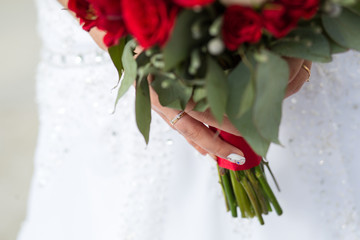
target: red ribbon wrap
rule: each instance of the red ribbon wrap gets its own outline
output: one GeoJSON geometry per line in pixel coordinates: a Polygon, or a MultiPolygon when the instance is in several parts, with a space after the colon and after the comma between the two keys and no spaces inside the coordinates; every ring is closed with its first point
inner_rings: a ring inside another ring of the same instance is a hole
{"type": "Polygon", "coordinates": [[[246,142],[244,138],[239,136],[236,136],[227,132],[218,130],[219,129],[211,128],[214,130],[220,132],[219,136],[225,141],[240,149],[244,154],[244,156],[246,160],[244,164],[243,165],[239,165],[235,163],[233,163],[225,159],[218,157],[217,158],[218,165],[223,168],[231,170],[238,171],[250,169],[259,165],[262,159],[261,155],[257,155],[247,142],[246,142]]]}

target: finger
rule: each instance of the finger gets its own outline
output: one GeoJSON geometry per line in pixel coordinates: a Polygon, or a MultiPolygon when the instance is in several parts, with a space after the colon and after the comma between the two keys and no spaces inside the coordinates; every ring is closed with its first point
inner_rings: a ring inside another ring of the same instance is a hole
{"type": "Polygon", "coordinates": [[[230,133],[237,136],[241,136],[240,132],[233,126],[229,119],[225,116],[224,117],[222,122],[220,125],[218,122],[214,117],[209,109],[203,112],[199,112],[191,110],[195,107],[195,103],[191,100],[190,100],[186,107],[185,111],[188,115],[197,120],[208,125],[230,133]]]}
{"type": "MultiPolygon", "coordinates": [[[[189,144],[193,146],[200,154],[205,156],[206,155],[209,153],[207,151],[203,149],[194,142],[192,140],[185,138],[189,144]]],[[[167,119],[167,117],[163,114],[161,112],[157,112],[162,119],[163,117],[163,119],[172,129],[176,130],[172,124],[169,122],[172,120],[167,119]]]]}
{"type": "Polygon", "coordinates": [[[304,64],[304,60],[303,59],[288,57],[282,57],[287,61],[289,68],[289,83],[290,83],[294,80],[301,69],[302,65],[304,64]]]}
{"type": "MultiPolygon", "coordinates": [[[[305,70],[302,66],[301,68],[294,80],[290,83],[288,85],[286,92],[286,97],[290,96],[296,93],[301,89],[305,82],[309,79],[310,75],[307,70],[305,70]]],[[[311,61],[305,60],[304,63],[304,65],[310,69],[311,69],[312,63],[311,61]]]]}
{"type": "Polygon", "coordinates": [[[209,153],[207,151],[202,148],[194,142],[192,140],[185,138],[189,144],[193,146],[201,155],[205,156],[209,153]]]}
{"type": "Polygon", "coordinates": [[[228,143],[224,141],[215,133],[208,128],[202,123],[188,115],[186,113],[174,126],[184,137],[192,141],[197,144],[201,148],[214,155],[225,159],[229,159],[230,154],[233,160],[235,158],[240,160],[244,155],[241,150],[228,143]]]}

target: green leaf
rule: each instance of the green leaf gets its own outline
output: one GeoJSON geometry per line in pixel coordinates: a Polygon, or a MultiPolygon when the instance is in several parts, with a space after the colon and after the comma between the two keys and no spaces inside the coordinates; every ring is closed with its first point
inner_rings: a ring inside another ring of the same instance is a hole
{"type": "Polygon", "coordinates": [[[346,47],[341,46],[333,40],[330,38],[328,38],[330,44],[330,48],[331,54],[336,54],[345,52],[349,50],[349,48],[344,48],[346,47]]]}
{"type": "Polygon", "coordinates": [[[193,98],[192,96],[193,101],[197,103],[198,102],[201,100],[205,99],[207,95],[206,90],[205,88],[201,87],[197,87],[194,89],[193,98]]]}
{"type": "Polygon", "coordinates": [[[245,139],[250,145],[256,153],[264,157],[266,157],[266,155],[270,145],[270,141],[261,136],[259,132],[257,127],[254,125],[253,118],[253,111],[254,110],[250,109],[239,118],[234,117],[229,115],[229,119],[232,123],[240,132],[245,139]]]}
{"type": "Polygon", "coordinates": [[[285,93],[289,77],[289,68],[287,62],[279,56],[274,54],[266,50],[264,50],[260,53],[265,56],[267,60],[258,63],[256,70],[256,75],[255,79],[256,87],[256,95],[254,104],[253,117],[255,126],[259,129],[259,133],[265,138],[272,142],[279,143],[278,138],[279,127],[281,119],[282,109],[282,102],[285,96],[285,93]]]}
{"type": "Polygon", "coordinates": [[[147,144],[149,141],[149,137],[151,118],[151,103],[149,89],[148,83],[146,79],[137,82],[136,87],[136,97],[135,104],[136,120],[139,131],[142,133],[147,144]]]}
{"type": "Polygon", "coordinates": [[[229,91],[226,111],[228,115],[237,118],[246,112],[252,107],[254,99],[255,91],[254,85],[251,79],[251,72],[249,68],[241,61],[229,75],[228,77],[229,91]]]}
{"type": "MultiPolygon", "coordinates": [[[[260,134],[259,129],[255,126],[254,119],[254,114],[255,86],[255,82],[250,69],[242,62],[228,75],[229,87],[229,93],[227,107],[227,114],[229,119],[255,151],[260,155],[265,157],[269,147],[270,141],[265,138],[260,134]]],[[[256,67],[255,62],[252,67],[256,67]]]]}
{"type": "Polygon", "coordinates": [[[176,79],[172,79],[162,75],[155,75],[154,80],[151,85],[158,95],[159,101],[161,105],[178,109],[184,110],[192,94],[192,87],[186,86],[183,82],[176,79]]]}
{"type": "Polygon", "coordinates": [[[137,74],[137,64],[134,58],[133,53],[134,48],[135,49],[136,45],[135,41],[131,40],[125,45],[124,50],[122,56],[122,64],[124,68],[124,76],[122,82],[121,80],[121,85],[118,91],[118,93],[115,105],[115,107],[121,97],[126,93],[129,88],[134,82],[136,78],[137,74]]]}
{"type": "Polygon", "coordinates": [[[209,107],[209,105],[206,99],[203,99],[199,101],[193,109],[193,111],[202,112],[206,111],[209,107]]]}
{"type": "Polygon", "coordinates": [[[173,31],[169,40],[163,50],[165,66],[165,71],[168,71],[173,68],[181,62],[185,60],[190,54],[190,51],[194,43],[194,39],[192,38],[191,29],[190,27],[192,23],[196,18],[197,14],[191,10],[183,10],[178,17],[173,31]]]}
{"type": "Polygon", "coordinates": [[[224,114],[226,109],[228,89],[227,81],[226,76],[224,72],[220,66],[209,56],[207,60],[208,65],[207,74],[205,78],[205,86],[207,93],[207,99],[212,113],[216,120],[220,123],[222,122],[224,114]]]}
{"type": "Polygon", "coordinates": [[[358,14],[360,14],[360,1],[354,0],[357,2],[355,4],[351,6],[351,9],[358,14]]]}
{"type": "Polygon", "coordinates": [[[276,53],[282,56],[292,57],[306,59],[312,61],[323,62],[327,62],[331,61],[330,49],[330,45],[326,37],[314,28],[300,28],[293,31],[287,36],[278,40],[271,44],[271,50],[276,53]]]}
{"type": "Polygon", "coordinates": [[[108,51],[112,61],[115,66],[117,70],[119,75],[119,79],[121,78],[123,70],[122,57],[124,50],[126,39],[124,36],[123,38],[121,38],[118,44],[109,48],[108,51]]]}
{"type": "Polygon", "coordinates": [[[344,7],[340,16],[336,17],[331,17],[327,15],[323,14],[322,19],[323,25],[326,31],[331,38],[340,45],[344,47],[354,49],[360,51],[360,15],[344,7]]]}

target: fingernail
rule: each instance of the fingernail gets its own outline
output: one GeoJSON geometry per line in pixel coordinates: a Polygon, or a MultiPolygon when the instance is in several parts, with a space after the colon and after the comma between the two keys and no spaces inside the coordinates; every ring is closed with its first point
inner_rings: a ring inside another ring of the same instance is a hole
{"type": "Polygon", "coordinates": [[[227,156],[227,160],[229,160],[231,162],[235,163],[239,165],[243,165],[246,161],[245,157],[242,156],[234,153],[231,154],[227,156]]]}

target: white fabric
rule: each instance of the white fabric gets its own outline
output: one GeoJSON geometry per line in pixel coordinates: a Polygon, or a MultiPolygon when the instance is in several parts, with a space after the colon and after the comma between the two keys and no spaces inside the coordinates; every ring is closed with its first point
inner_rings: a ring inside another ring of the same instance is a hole
{"type": "Polygon", "coordinates": [[[214,162],[197,154],[185,141],[153,112],[150,144],[146,147],[143,139],[137,130],[134,118],[134,93],[133,89],[120,100],[116,112],[112,114],[116,92],[117,74],[108,56],[99,49],[71,16],[54,0],[37,0],[39,15],[39,31],[43,41],[42,60],[38,68],[37,99],[39,110],[40,128],[35,159],[35,169],[30,192],[27,217],[18,236],[18,240],[132,240],[259,239],[282,239],[353,240],[360,239],[358,210],[360,206],[359,177],[357,170],[360,166],[356,153],[359,146],[360,125],[360,79],[359,74],[360,54],[352,52],[337,56],[332,64],[314,66],[311,80],[300,93],[285,101],[281,133],[281,139],[285,148],[272,145],[268,158],[283,191],[277,195],[285,213],[279,218],[274,212],[265,218],[266,226],[259,226],[257,220],[232,219],[226,212],[214,162]]]}

